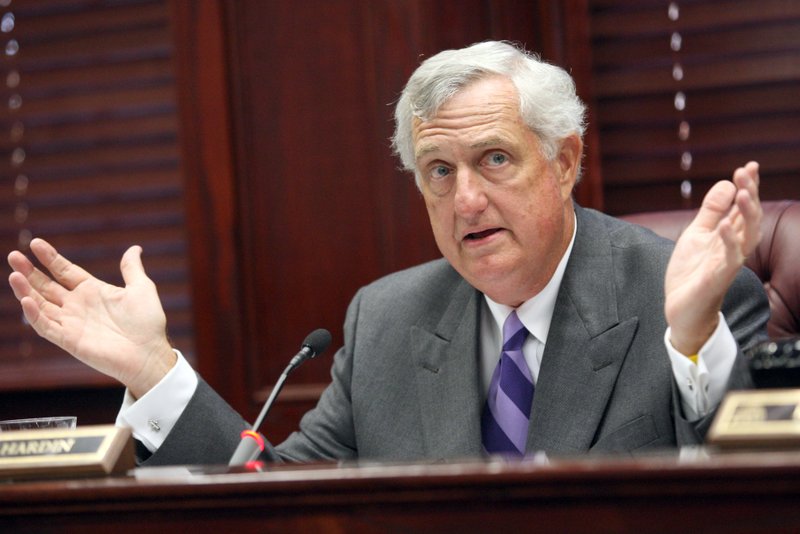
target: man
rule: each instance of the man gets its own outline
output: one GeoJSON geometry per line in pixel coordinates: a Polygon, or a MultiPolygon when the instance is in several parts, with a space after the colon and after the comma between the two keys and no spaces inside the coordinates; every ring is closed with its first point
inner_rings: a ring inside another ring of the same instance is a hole
{"type": "MultiPolygon", "coordinates": [[[[764,337],[769,308],[758,279],[740,266],[759,241],[758,165],[754,161],[735,171],[732,182],[718,182],[709,192],[697,217],[675,246],[645,230],[573,204],[571,196],[581,165],[584,108],[567,73],[507,44],[490,42],[439,54],[425,61],[412,76],[397,105],[394,145],[405,167],[414,172],[427,207],[436,243],[445,258],[388,276],[360,290],[349,307],[345,324],[345,345],[335,354],[331,384],[295,434],[269,452],[272,458],[296,460],[365,458],[387,460],[446,459],[493,454],[623,452],[701,442],[725,389],[749,386],[741,351],[764,337]]],[[[57,254],[49,244],[35,239],[30,247],[54,279],[40,272],[19,252],[10,253],[11,284],[33,329],[86,363],[120,380],[129,390],[117,423],[129,425],[151,454],[150,463],[225,463],[236,446],[245,423],[174,353],[165,336],[165,320],[154,286],[144,273],[138,246],[127,250],[120,264],[126,288],[109,287],[57,254]]]]}

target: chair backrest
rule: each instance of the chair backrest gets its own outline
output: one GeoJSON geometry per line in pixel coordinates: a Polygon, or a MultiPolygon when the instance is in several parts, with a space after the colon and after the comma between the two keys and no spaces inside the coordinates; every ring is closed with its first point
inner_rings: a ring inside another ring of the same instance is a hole
{"type": "MultiPolygon", "coordinates": [[[[757,274],[763,283],[770,302],[771,316],[768,326],[768,332],[771,338],[800,337],[800,253],[800,200],[762,201],[764,213],[762,224],[762,239],[753,254],[747,258],[746,265],[757,274]]],[[[674,211],[650,212],[626,215],[619,218],[644,226],[669,239],[676,240],[695,215],[696,210],[672,210],[674,211]]]]}

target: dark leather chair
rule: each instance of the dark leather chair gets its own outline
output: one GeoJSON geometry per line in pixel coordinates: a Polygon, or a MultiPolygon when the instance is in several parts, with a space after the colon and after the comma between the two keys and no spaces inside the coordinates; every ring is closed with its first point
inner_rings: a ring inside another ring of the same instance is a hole
{"type": "MultiPolygon", "coordinates": [[[[800,337],[800,261],[800,201],[792,200],[762,201],[764,213],[762,224],[762,238],[756,250],[746,261],[746,266],[753,270],[763,282],[770,302],[771,316],[768,326],[768,332],[771,339],[792,338],[800,337]]],[[[669,211],[639,213],[619,217],[651,229],[660,235],[675,240],[691,221],[697,210],[675,210],[669,211]]]]}

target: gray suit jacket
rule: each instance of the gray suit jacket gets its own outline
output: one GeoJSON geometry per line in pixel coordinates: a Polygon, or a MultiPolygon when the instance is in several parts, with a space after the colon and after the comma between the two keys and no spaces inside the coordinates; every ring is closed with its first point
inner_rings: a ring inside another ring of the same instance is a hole
{"type": "MultiPolygon", "coordinates": [[[[468,284],[442,259],[385,277],[359,290],[349,307],[345,323],[345,345],[335,354],[331,382],[316,407],[302,418],[300,430],[269,452],[272,459],[297,460],[339,459],[414,460],[456,459],[481,456],[480,415],[484,396],[479,385],[478,342],[482,295],[468,284]]],[[[577,206],[577,237],[557,299],[533,401],[528,450],[558,454],[627,452],[701,442],[714,414],[692,424],[682,417],[679,398],[664,343],[663,280],[673,243],[637,226],[577,206]]],[[[238,441],[238,434],[246,423],[202,381],[197,392],[174,429],[148,463],[226,463],[238,441]]],[[[727,296],[722,310],[741,349],[728,388],[737,389],[751,386],[742,351],[765,338],[769,309],[762,285],[753,273],[743,268],[727,296]]]]}

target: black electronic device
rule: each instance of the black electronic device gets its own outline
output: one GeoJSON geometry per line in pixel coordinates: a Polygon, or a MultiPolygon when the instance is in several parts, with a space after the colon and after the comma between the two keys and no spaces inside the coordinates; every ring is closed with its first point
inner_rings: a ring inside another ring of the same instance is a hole
{"type": "Polygon", "coordinates": [[[751,377],[757,388],[800,388],[800,338],[788,338],[790,339],[772,340],[761,343],[748,352],[751,377]]]}

